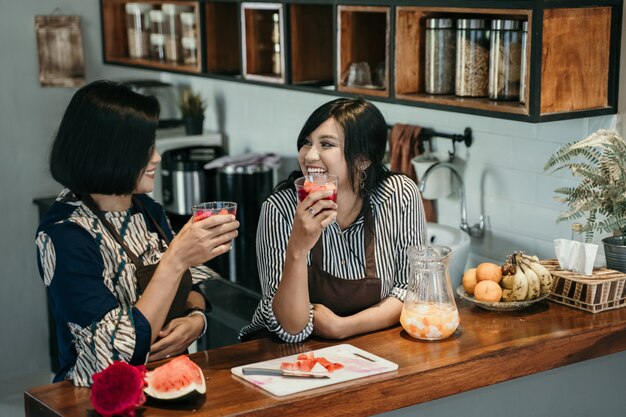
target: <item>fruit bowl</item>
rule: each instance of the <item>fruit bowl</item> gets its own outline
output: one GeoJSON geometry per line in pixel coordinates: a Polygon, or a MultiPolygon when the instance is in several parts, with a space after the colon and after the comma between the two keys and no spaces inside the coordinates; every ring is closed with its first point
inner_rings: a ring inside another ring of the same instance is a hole
{"type": "Polygon", "coordinates": [[[502,302],[494,302],[480,301],[475,299],[474,296],[467,293],[462,286],[458,286],[456,290],[457,294],[462,298],[476,305],[481,308],[492,311],[514,311],[526,308],[536,303],[546,299],[549,295],[549,293],[543,293],[537,298],[530,300],[502,302]]]}

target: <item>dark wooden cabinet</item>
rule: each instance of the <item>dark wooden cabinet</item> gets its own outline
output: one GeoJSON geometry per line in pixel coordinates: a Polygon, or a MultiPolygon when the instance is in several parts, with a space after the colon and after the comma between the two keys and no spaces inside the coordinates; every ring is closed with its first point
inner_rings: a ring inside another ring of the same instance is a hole
{"type": "Polygon", "coordinates": [[[623,0],[529,0],[510,2],[491,0],[418,0],[410,2],[402,0],[291,0],[286,2],[225,0],[188,0],[182,1],[144,0],[156,8],[168,3],[190,6],[200,24],[197,35],[198,61],[196,65],[174,64],[128,57],[125,5],[129,0],[100,0],[102,13],[103,59],[108,63],[184,73],[200,76],[336,95],[365,97],[380,101],[509,119],[534,122],[567,119],[617,113],[620,44],[623,0]],[[525,86],[526,92],[522,101],[498,101],[485,98],[461,98],[454,95],[428,95],[424,90],[425,20],[430,17],[512,19],[526,21],[528,25],[525,86]],[[368,66],[372,84],[366,85],[351,82],[357,72],[356,64],[368,66]]]}

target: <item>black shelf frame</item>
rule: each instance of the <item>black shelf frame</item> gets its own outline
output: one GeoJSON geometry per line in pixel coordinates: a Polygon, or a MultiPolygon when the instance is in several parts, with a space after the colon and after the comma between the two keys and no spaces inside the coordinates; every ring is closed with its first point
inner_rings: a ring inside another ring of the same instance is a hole
{"type": "MultiPolygon", "coordinates": [[[[363,97],[374,102],[380,102],[510,120],[535,123],[616,114],[618,109],[620,52],[621,44],[621,26],[623,11],[623,0],[523,0],[507,2],[502,4],[501,0],[291,0],[287,1],[261,0],[253,0],[259,3],[278,3],[283,5],[283,35],[285,39],[285,83],[280,83],[258,80],[245,79],[242,74],[230,75],[207,72],[206,53],[202,53],[201,73],[194,73],[173,67],[166,70],[162,68],[107,59],[106,54],[104,34],[104,19],[101,12],[101,25],[102,59],[105,64],[163,72],[167,72],[222,81],[240,83],[326,95],[349,97],[363,97]],[[414,101],[396,97],[394,76],[396,8],[401,6],[427,7],[505,9],[522,9],[532,11],[531,55],[529,73],[529,114],[514,113],[430,102],[414,101]],[[293,4],[329,5],[333,7],[333,68],[337,68],[337,6],[342,5],[375,6],[390,6],[389,85],[389,97],[372,96],[364,93],[357,93],[338,91],[337,75],[335,70],[332,88],[306,84],[292,84],[290,44],[290,7],[293,4]],[[556,113],[539,114],[541,94],[542,49],[536,45],[542,45],[543,17],[543,10],[554,8],[579,8],[606,6],[612,7],[611,18],[607,107],[556,113]]],[[[206,36],[204,3],[236,3],[241,12],[241,4],[247,0],[194,0],[198,3],[200,16],[199,29],[201,34],[200,47],[204,50],[206,43],[206,36]]],[[[243,50],[241,46],[243,42],[239,42],[239,55],[241,64],[243,50]]],[[[106,0],[99,0],[101,11],[106,0]]],[[[239,33],[241,37],[241,19],[239,19],[239,33]]]]}

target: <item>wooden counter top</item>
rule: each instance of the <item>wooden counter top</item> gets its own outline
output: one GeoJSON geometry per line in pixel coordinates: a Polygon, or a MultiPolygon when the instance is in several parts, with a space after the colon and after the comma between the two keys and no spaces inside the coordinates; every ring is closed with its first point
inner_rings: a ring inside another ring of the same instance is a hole
{"type": "MultiPolygon", "coordinates": [[[[185,404],[185,410],[143,406],[140,417],[161,417],[191,415],[200,417],[237,415],[262,416],[312,415],[337,416],[371,415],[420,403],[593,358],[626,350],[626,308],[591,314],[554,303],[543,301],[519,312],[499,313],[482,310],[457,298],[461,319],[461,326],[451,338],[437,342],[423,342],[411,338],[400,326],[344,340],[339,343],[348,343],[397,363],[400,367],[397,371],[334,385],[285,397],[275,397],[230,374],[232,367],[325,347],[337,343],[316,339],[294,345],[277,343],[270,340],[259,340],[192,354],[191,358],[201,366],[208,379],[206,399],[194,404],[185,404]]],[[[53,416],[73,417],[93,415],[88,388],[75,388],[69,381],[28,390],[25,394],[26,417],[53,416]]]]}

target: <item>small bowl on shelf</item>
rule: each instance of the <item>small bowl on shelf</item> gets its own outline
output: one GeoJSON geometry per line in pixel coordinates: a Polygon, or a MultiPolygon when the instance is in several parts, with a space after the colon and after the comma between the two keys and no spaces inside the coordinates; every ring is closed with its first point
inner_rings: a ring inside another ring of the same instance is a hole
{"type": "Polygon", "coordinates": [[[476,300],[473,295],[468,294],[464,289],[462,285],[459,285],[456,290],[457,294],[462,298],[483,309],[493,311],[514,311],[521,310],[546,299],[549,295],[549,293],[543,293],[537,298],[531,300],[500,302],[491,302],[476,300]]]}

